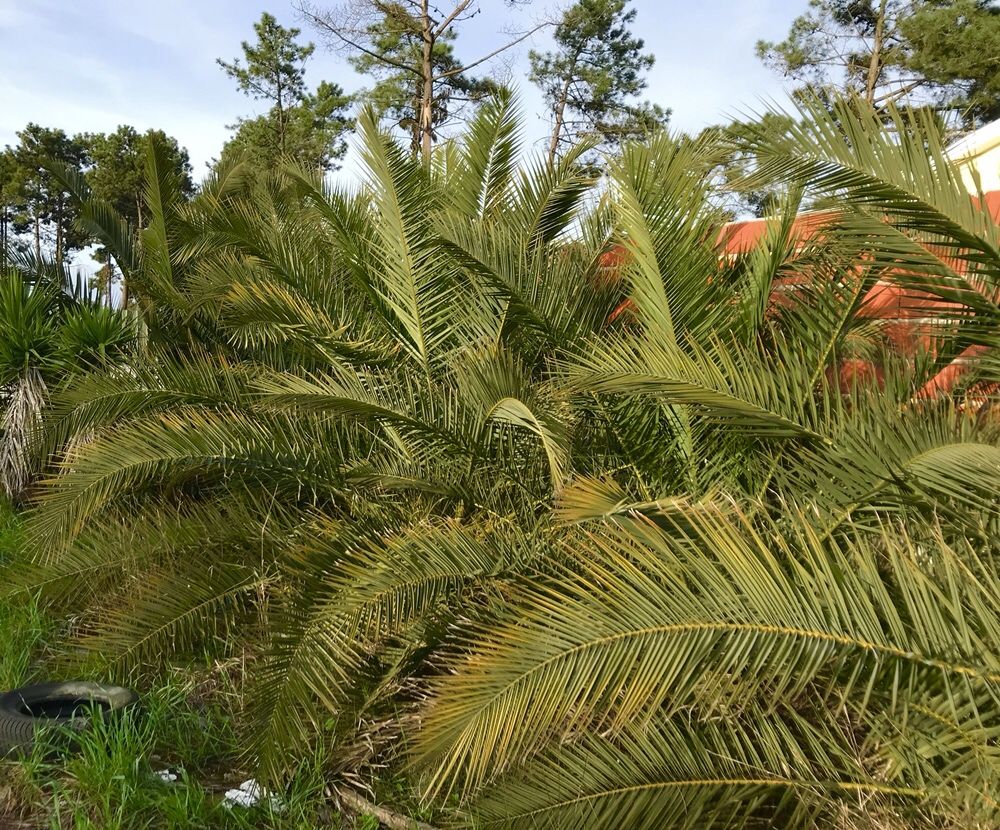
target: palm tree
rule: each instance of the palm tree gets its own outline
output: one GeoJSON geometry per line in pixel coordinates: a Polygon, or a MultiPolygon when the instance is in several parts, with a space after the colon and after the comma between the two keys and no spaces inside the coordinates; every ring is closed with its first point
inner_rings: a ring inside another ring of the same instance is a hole
{"type": "MultiPolygon", "coordinates": [[[[179,649],[204,641],[205,627],[233,633],[259,614],[262,595],[275,630],[261,650],[261,717],[258,741],[286,761],[281,742],[304,732],[287,721],[314,718],[317,688],[332,706],[371,680],[360,671],[367,654],[338,629],[362,624],[354,617],[414,603],[393,625],[403,630],[429,625],[441,602],[471,594],[522,565],[491,543],[475,541],[521,515],[533,519],[563,482],[565,459],[557,390],[542,382],[548,352],[596,332],[619,297],[617,287],[595,292],[585,275],[599,268],[609,229],[592,217],[580,243],[548,256],[576,216],[591,181],[570,158],[561,167],[517,175],[514,164],[517,140],[511,102],[501,98],[473,127],[482,136],[498,136],[496,151],[483,137],[443,159],[432,174],[412,161],[368,120],[366,131],[371,192],[354,196],[330,191],[314,175],[294,169],[243,189],[233,169],[191,203],[153,212],[151,228],[119,258],[149,331],[148,348],[133,365],[93,373],[65,391],[49,419],[53,445],[69,447],[32,520],[32,548],[41,567],[29,579],[93,612],[88,642],[126,666],[161,651],[166,640],[179,649]],[[435,552],[408,583],[391,562],[429,544],[435,552]],[[383,556],[386,569],[361,568],[347,581],[349,555],[383,556]],[[349,615],[344,598],[363,589],[372,597],[349,615]],[[212,575],[196,585],[176,577],[192,570],[212,575]],[[304,573],[298,560],[305,554],[317,567],[304,573]],[[146,586],[121,576],[124,563],[146,586]],[[224,525],[236,531],[214,543],[224,525]],[[457,315],[455,296],[468,300],[457,315]],[[513,210],[520,222],[504,228],[513,210]]],[[[90,202],[84,212],[102,239],[136,239],[103,206],[90,202]]],[[[150,155],[150,187],[165,191],[150,155]]],[[[381,639],[377,615],[364,625],[381,639]]],[[[395,672],[396,655],[380,671],[395,672]]]]}
{"type": "Polygon", "coordinates": [[[517,108],[505,94],[481,110],[463,141],[441,147],[428,169],[362,117],[365,186],[349,194],[294,166],[244,182],[236,164],[182,205],[149,157],[151,228],[137,235],[92,199],[84,212],[120,263],[151,335],[133,364],[93,370],[58,393],[46,427],[59,457],[28,522],[30,566],[17,579],[77,619],[71,653],[89,649],[122,673],[186,655],[244,650],[255,660],[248,734],[254,759],[279,779],[312,742],[333,741],[352,772],[372,761],[409,764],[416,783],[457,821],[523,826],[779,826],[898,821],[990,825],[996,815],[998,642],[995,555],[1000,457],[993,420],[958,397],[916,398],[924,383],[967,342],[992,343],[997,225],[963,193],[933,131],[877,129],[856,113],[808,111],[811,125],[781,141],[753,136],[759,176],[790,182],[792,195],[758,247],[739,257],[720,257],[722,218],[701,174],[716,148],[659,135],[613,159],[610,186],[601,189],[579,162],[585,146],[553,165],[520,159],[517,108]],[[885,278],[964,301],[967,311],[939,327],[939,350],[914,362],[891,355],[858,310],[868,288],[885,278]],[[793,217],[802,191],[834,197],[835,222],[804,248],[793,237],[793,217]],[[885,387],[831,383],[830,370],[860,349],[881,355],[885,387]],[[773,306],[774,285],[793,275],[803,286],[795,303],[773,306]],[[610,278],[605,255],[619,245],[629,256],[610,278]],[[612,315],[627,295],[632,313],[612,315]]]}
{"type": "Polygon", "coordinates": [[[997,725],[996,505],[991,493],[1000,467],[995,425],[957,400],[916,401],[924,379],[967,341],[996,346],[997,225],[967,194],[929,126],[898,123],[891,133],[845,104],[834,115],[806,103],[805,126],[780,143],[762,133],[755,142],[759,175],[833,198],[836,213],[817,251],[792,252],[787,215],[746,259],[735,282],[721,279],[702,247],[718,237],[684,172],[698,168],[677,149],[678,171],[671,172],[669,144],[629,149],[615,171],[637,329],[597,339],[584,354],[563,359],[567,381],[601,400],[644,402],[628,413],[647,425],[669,410],[669,429],[645,436],[644,445],[684,454],[687,478],[641,487],[655,471],[672,469],[661,454],[647,474],[579,479],[565,489],[555,516],[586,535],[566,535],[564,565],[536,578],[501,619],[473,627],[451,671],[434,683],[414,743],[431,793],[459,792],[483,826],[814,826],[818,823],[990,826],[997,820],[996,757],[991,741],[997,725]],[[853,388],[845,396],[825,375],[850,346],[860,300],[877,278],[962,303],[941,326],[939,356],[920,367],[886,357],[886,388],[853,388]],[[820,278],[807,295],[769,324],[764,304],[777,275],[805,268],[820,278]]]}

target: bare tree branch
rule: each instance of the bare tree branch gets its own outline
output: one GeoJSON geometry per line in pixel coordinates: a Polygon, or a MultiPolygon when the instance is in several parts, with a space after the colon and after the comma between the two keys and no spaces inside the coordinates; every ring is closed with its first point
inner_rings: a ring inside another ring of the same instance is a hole
{"type": "Polygon", "coordinates": [[[391,830],[436,830],[433,826],[377,805],[369,801],[355,791],[345,786],[340,786],[335,790],[341,804],[356,815],[371,815],[391,830]]]}
{"type": "Polygon", "coordinates": [[[447,17],[436,29],[433,36],[437,38],[441,36],[456,19],[457,17],[469,7],[471,0],[461,0],[447,17]]]}
{"type": "Polygon", "coordinates": [[[889,90],[874,99],[873,104],[878,105],[892,102],[927,83],[926,79],[921,78],[906,83],[898,89],[894,90],[889,90]]]}
{"type": "Polygon", "coordinates": [[[532,29],[520,36],[479,59],[470,63],[453,69],[436,76],[433,80],[437,81],[463,73],[489,60],[512,47],[525,40],[540,30],[549,26],[554,25],[552,21],[546,21],[536,26],[532,29]]]}
{"type": "Polygon", "coordinates": [[[340,27],[334,26],[326,17],[313,11],[312,7],[304,3],[300,3],[296,5],[297,11],[317,28],[336,38],[343,44],[373,58],[378,61],[414,75],[420,78],[421,73],[418,69],[393,59],[383,53],[377,52],[346,36],[340,27]]]}

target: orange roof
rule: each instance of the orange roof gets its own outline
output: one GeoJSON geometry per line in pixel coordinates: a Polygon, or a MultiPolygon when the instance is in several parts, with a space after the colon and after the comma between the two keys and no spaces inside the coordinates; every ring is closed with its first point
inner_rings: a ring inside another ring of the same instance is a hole
{"type": "MultiPolygon", "coordinates": [[[[1000,223],[1000,191],[993,191],[985,193],[983,197],[986,207],[997,222],[1000,223]]],[[[978,205],[979,199],[974,197],[974,200],[978,205]]]]}
{"type": "MultiPolygon", "coordinates": [[[[746,220],[731,222],[724,226],[719,235],[719,244],[724,246],[725,252],[732,255],[746,252],[759,242],[766,232],[769,220],[764,217],[746,220]]],[[[822,227],[836,217],[836,211],[806,211],[799,214],[792,228],[793,237],[798,241],[805,241],[813,238],[822,227]]],[[[996,221],[1000,224],[1000,190],[984,194],[985,204],[996,221]]],[[[974,202],[979,203],[978,198],[973,197],[974,202]]]]}
{"type": "MultiPolygon", "coordinates": [[[[945,301],[926,293],[909,290],[887,280],[880,280],[863,300],[859,312],[860,317],[889,321],[884,331],[894,347],[904,354],[913,354],[919,349],[933,348],[934,317],[959,310],[960,304],[945,301]]],[[[768,219],[759,218],[729,223],[719,232],[718,245],[725,255],[732,256],[747,252],[762,239],[768,228],[768,219]]],[[[952,389],[971,361],[985,350],[981,347],[971,347],[924,386],[919,395],[925,397],[952,389]]],[[[834,211],[814,211],[800,213],[792,227],[793,239],[804,242],[812,238],[837,215],[834,211]]],[[[625,247],[618,246],[601,256],[601,265],[612,273],[628,259],[625,247]]],[[[984,194],[983,199],[991,215],[1000,224],[1000,190],[984,194]]],[[[875,375],[874,367],[851,365],[849,374],[851,378],[875,375]]],[[[632,301],[626,298],[610,315],[609,323],[632,309],[632,301]]],[[[772,302],[780,302],[780,296],[772,295],[772,302]]],[[[840,380],[842,385],[846,379],[842,370],[840,380]]]]}
{"type": "MultiPolygon", "coordinates": [[[[731,222],[724,226],[719,234],[718,243],[730,255],[745,253],[756,245],[767,231],[769,220],[765,218],[755,218],[755,219],[731,222]]],[[[806,241],[815,236],[818,231],[835,217],[836,213],[831,211],[800,212],[793,225],[791,233],[796,241],[806,241]]]]}

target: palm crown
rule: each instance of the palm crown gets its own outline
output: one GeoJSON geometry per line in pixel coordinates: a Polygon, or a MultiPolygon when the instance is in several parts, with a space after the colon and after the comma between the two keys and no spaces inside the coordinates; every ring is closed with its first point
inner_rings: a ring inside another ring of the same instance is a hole
{"type": "MultiPolygon", "coordinates": [[[[960,396],[916,397],[929,377],[970,343],[994,346],[1000,230],[964,189],[929,125],[883,127],[845,102],[835,114],[805,103],[802,123],[783,138],[749,135],[758,178],[789,185],[788,200],[758,245],[740,256],[721,255],[722,216],[704,179],[715,147],[662,135],[626,149],[600,183],[581,164],[582,146],[552,165],[520,158],[519,117],[506,94],[483,107],[463,140],[446,146],[424,167],[362,117],[365,185],[345,193],[294,167],[245,183],[238,164],[220,171],[192,203],[183,203],[153,149],[149,162],[150,227],[138,234],[91,198],[84,217],[114,252],[136,298],[146,333],[136,360],[89,371],[58,392],[45,424],[51,475],[39,488],[29,530],[30,567],[19,581],[77,617],[72,640],[126,673],[193,652],[247,649],[255,659],[251,753],[275,779],[314,741],[335,740],[354,766],[386,757],[405,760],[429,798],[452,804],[456,821],[525,826],[805,826],[853,814],[988,826],[996,816],[1000,630],[995,552],[1000,455],[990,413],[960,396]],[[890,354],[859,307],[880,278],[957,303],[935,330],[935,351],[913,361],[890,354]],[[803,189],[832,205],[823,234],[803,244],[792,227],[803,189]],[[878,357],[885,383],[842,386],[830,379],[840,360],[860,352],[878,357]],[[774,305],[774,286],[794,276],[796,301],[774,305]],[[607,252],[625,249],[609,272],[607,252]]],[[[969,378],[990,381],[996,366],[987,357],[969,378]]]]}

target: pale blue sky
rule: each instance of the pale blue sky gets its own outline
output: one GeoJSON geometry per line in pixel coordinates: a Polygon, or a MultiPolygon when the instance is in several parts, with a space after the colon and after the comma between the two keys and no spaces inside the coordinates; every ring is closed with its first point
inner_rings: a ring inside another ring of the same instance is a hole
{"type": "MultiPolygon", "coordinates": [[[[29,121],[73,131],[110,131],[125,122],[139,129],[161,128],[176,137],[190,152],[198,179],[229,134],[225,125],[254,112],[254,103],[240,95],[214,62],[216,57],[232,58],[238,54],[240,40],[251,38],[251,24],[267,9],[285,25],[300,25],[304,39],[318,40],[317,35],[297,19],[288,0],[0,0],[0,145],[15,142],[15,132],[29,121]]],[[[782,81],[763,68],[753,53],[758,38],[776,39],[786,32],[791,19],[805,7],[806,0],[635,0],[638,13],[635,29],[656,57],[647,97],[674,111],[673,126],[690,131],[746,110],[760,110],[768,100],[785,101],[782,81]]],[[[500,31],[519,15],[527,28],[532,19],[551,16],[561,3],[542,0],[514,13],[500,0],[480,0],[483,13],[465,26],[456,49],[466,61],[492,50],[505,37],[500,31]]],[[[540,139],[547,129],[537,92],[525,80],[528,48],[547,48],[548,35],[540,34],[510,54],[507,72],[520,93],[530,139],[540,139]]],[[[361,83],[340,56],[318,49],[306,69],[310,85],[326,78],[354,91],[361,83]]]]}

